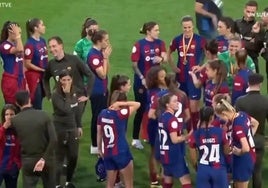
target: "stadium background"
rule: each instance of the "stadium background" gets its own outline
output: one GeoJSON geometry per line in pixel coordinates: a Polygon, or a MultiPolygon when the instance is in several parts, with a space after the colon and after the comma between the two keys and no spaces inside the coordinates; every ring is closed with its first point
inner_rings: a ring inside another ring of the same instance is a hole
{"type": "MultiPolygon", "coordinates": [[[[8,0],[0,2],[0,20],[1,28],[5,21],[9,20],[18,22],[23,27],[23,42],[25,42],[26,35],[25,28],[26,20],[34,17],[41,18],[44,22],[46,26],[46,33],[44,37],[47,39],[54,35],[59,35],[63,39],[66,53],[72,53],[74,45],[80,38],[81,25],[86,17],[91,17],[97,20],[101,28],[108,31],[113,49],[110,62],[111,66],[109,76],[119,73],[128,75],[132,78],[133,73],[131,68],[130,55],[132,47],[135,41],[143,37],[138,33],[144,22],[153,20],[160,24],[160,38],[165,41],[167,46],[170,42],[181,30],[179,23],[180,18],[185,15],[192,15],[194,18],[194,0],[188,0],[114,0],[79,0],[75,1],[67,0],[8,0]]],[[[89,127],[91,115],[88,104],[83,118],[84,134],[81,140],[79,161],[74,181],[78,188],[100,187],[104,187],[104,183],[98,183],[95,176],[94,167],[96,156],[89,155],[89,127]]],[[[134,157],[134,187],[140,188],[149,187],[149,183],[147,157],[149,154],[149,147],[146,143],[143,151],[132,149],[132,153],[134,157]]],[[[237,19],[242,17],[244,5],[246,0],[224,0],[224,5],[223,14],[237,19]]],[[[268,185],[268,153],[267,151],[263,163],[263,176],[264,186],[268,185]]],[[[259,7],[258,14],[268,5],[266,0],[258,0],[259,7]]],[[[51,103],[45,99],[43,108],[51,114],[51,103]]],[[[130,118],[128,128],[128,137],[131,141],[132,125],[132,120],[130,118]]],[[[264,62],[260,57],[261,74],[265,71],[264,62]]],[[[266,94],[266,79],[261,93],[266,94]]],[[[133,99],[133,95],[131,91],[128,98],[133,99]]],[[[194,177],[195,172],[191,170],[193,177],[193,182],[195,182],[194,177]]],[[[2,95],[0,101],[1,107],[3,104],[2,95]]],[[[22,187],[20,178],[18,188],[22,187]]],[[[178,180],[174,186],[179,185],[178,180]]],[[[1,67],[0,72],[3,72],[1,67]]],[[[268,132],[266,127],[266,134],[268,132]]]]}

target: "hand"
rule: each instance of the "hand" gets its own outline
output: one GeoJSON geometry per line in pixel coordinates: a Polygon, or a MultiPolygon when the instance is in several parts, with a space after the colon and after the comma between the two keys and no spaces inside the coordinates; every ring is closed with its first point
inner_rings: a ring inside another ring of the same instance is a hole
{"type": "Polygon", "coordinates": [[[155,56],[153,60],[154,63],[159,63],[159,64],[163,62],[163,57],[157,56],[155,56]]]}
{"type": "Polygon", "coordinates": [[[240,149],[235,146],[234,146],[232,150],[232,153],[235,155],[240,156],[242,154],[241,149],[240,149]]]}
{"type": "Polygon", "coordinates": [[[39,172],[43,171],[43,169],[45,165],[45,161],[42,157],[41,159],[38,159],[40,160],[36,162],[38,163],[36,163],[34,168],[33,171],[33,172],[37,172],[35,171],[39,172]]]}
{"type": "Polygon", "coordinates": [[[80,127],[77,128],[78,137],[81,138],[83,135],[83,129],[80,127]]]}
{"type": "Polygon", "coordinates": [[[195,73],[192,71],[188,71],[188,72],[191,77],[195,76],[195,73]]]}
{"type": "Polygon", "coordinates": [[[10,119],[8,120],[6,120],[3,125],[4,128],[7,129],[11,126],[11,122],[10,119]]]}
{"type": "Polygon", "coordinates": [[[62,85],[62,89],[64,93],[70,93],[71,89],[71,82],[67,82],[66,84],[62,85]]]}
{"type": "Polygon", "coordinates": [[[9,27],[9,32],[10,32],[14,35],[16,39],[20,39],[21,37],[21,30],[19,26],[15,24],[11,24],[9,27]]]}
{"type": "Polygon", "coordinates": [[[104,155],[101,149],[98,150],[99,154],[99,158],[100,156],[103,160],[104,156],[104,155]]]}
{"type": "Polygon", "coordinates": [[[78,102],[84,102],[88,100],[89,98],[85,96],[82,96],[78,98],[78,102]]]}
{"type": "Polygon", "coordinates": [[[146,81],[144,77],[141,81],[142,81],[142,85],[146,88],[147,88],[146,81]]]}
{"type": "Polygon", "coordinates": [[[102,51],[104,59],[108,59],[111,54],[112,50],[112,48],[110,44],[109,46],[108,46],[102,51]]]}
{"type": "Polygon", "coordinates": [[[198,65],[192,67],[192,72],[196,73],[201,71],[202,67],[198,65]]]}

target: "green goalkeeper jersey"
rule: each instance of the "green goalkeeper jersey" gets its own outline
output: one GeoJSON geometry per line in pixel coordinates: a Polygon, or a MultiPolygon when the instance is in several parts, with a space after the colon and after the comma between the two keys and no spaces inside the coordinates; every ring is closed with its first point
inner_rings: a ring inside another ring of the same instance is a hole
{"type": "MultiPolygon", "coordinates": [[[[227,71],[227,80],[229,88],[232,89],[233,84],[233,80],[235,69],[237,66],[236,62],[235,57],[231,57],[229,51],[228,51],[218,54],[218,59],[222,61],[226,65],[227,71]]],[[[252,59],[248,55],[246,62],[246,67],[252,71],[252,72],[256,72],[255,65],[252,59]]]]}

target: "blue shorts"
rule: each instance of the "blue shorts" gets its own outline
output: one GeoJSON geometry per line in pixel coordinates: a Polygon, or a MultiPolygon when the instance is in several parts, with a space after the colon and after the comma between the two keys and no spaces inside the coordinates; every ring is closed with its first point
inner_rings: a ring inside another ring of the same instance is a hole
{"type": "Polygon", "coordinates": [[[130,162],[130,161],[134,159],[133,158],[130,152],[131,151],[128,151],[123,153],[118,153],[120,154],[115,156],[109,157],[104,157],[104,163],[106,170],[121,170],[125,168],[130,162]]]}
{"type": "Polygon", "coordinates": [[[158,121],[153,119],[149,119],[148,122],[147,130],[149,141],[149,143],[152,147],[155,146],[155,141],[157,137],[158,131],[158,121]]]}
{"type": "Polygon", "coordinates": [[[201,96],[201,89],[196,88],[193,83],[192,80],[188,80],[188,81],[180,83],[180,89],[185,92],[189,99],[194,100],[200,100],[201,96]]]}
{"type": "Polygon", "coordinates": [[[226,167],[216,168],[206,165],[198,165],[196,179],[196,188],[208,188],[212,187],[219,188],[228,188],[228,182],[227,171],[226,167]]]}
{"type": "Polygon", "coordinates": [[[233,155],[233,168],[232,166],[233,174],[233,179],[234,181],[238,181],[242,182],[249,181],[253,173],[254,167],[254,162],[253,162],[249,153],[247,153],[241,156],[239,156],[233,155]]]}
{"type": "Polygon", "coordinates": [[[169,165],[163,164],[163,167],[164,175],[167,176],[175,178],[179,178],[184,176],[185,175],[189,174],[189,170],[186,163],[185,159],[184,158],[182,159],[178,159],[178,161],[176,163],[168,164],[169,165]]]}

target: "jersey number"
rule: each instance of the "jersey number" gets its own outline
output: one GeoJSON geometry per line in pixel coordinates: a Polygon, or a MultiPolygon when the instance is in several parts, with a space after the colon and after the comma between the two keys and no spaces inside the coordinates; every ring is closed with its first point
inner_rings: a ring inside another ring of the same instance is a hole
{"type": "Polygon", "coordinates": [[[113,130],[111,126],[109,125],[105,125],[104,128],[104,133],[105,137],[109,139],[109,144],[108,142],[109,145],[113,144],[115,138],[113,130]]]}
{"type": "Polygon", "coordinates": [[[211,150],[210,152],[208,146],[204,145],[202,145],[198,148],[201,150],[203,150],[203,155],[201,156],[200,163],[206,165],[210,164],[208,163],[211,162],[216,162],[216,163],[220,161],[219,146],[219,144],[212,144],[211,146],[211,150]]]}
{"type": "Polygon", "coordinates": [[[178,109],[175,113],[175,116],[180,124],[181,123],[183,122],[183,118],[180,117],[180,116],[182,112],[182,105],[179,101],[178,104],[178,109]]]}
{"type": "Polygon", "coordinates": [[[159,133],[160,143],[160,150],[169,150],[169,146],[167,145],[166,144],[168,137],[167,132],[163,129],[159,129],[159,133]]]}

